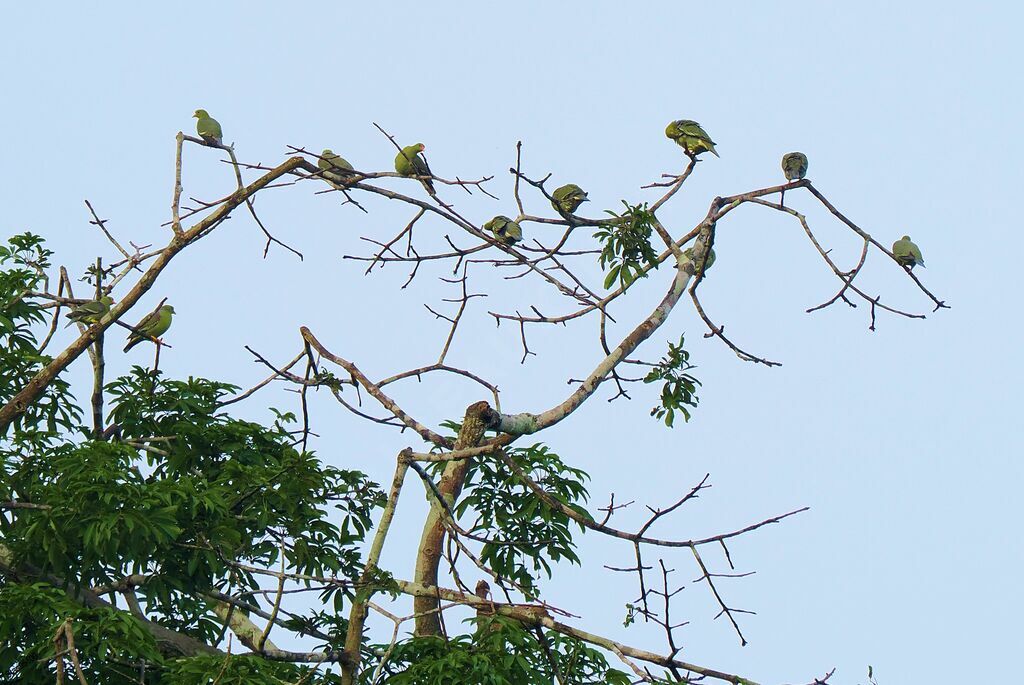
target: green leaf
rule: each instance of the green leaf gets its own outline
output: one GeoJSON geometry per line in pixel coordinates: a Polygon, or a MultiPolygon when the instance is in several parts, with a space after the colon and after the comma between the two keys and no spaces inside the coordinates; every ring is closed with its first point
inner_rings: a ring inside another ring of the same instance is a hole
{"type": "Polygon", "coordinates": [[[620,272],[621,266],[617,264],[611,268],[606,276],[604,283],[604,289],[610,289],[615,282],[620,272]]]}

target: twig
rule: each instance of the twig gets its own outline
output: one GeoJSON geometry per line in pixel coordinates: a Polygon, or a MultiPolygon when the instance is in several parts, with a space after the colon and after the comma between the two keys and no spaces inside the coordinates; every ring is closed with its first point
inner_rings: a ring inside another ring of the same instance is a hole
{"type": "MultiPolygon", "coordinates": [[[[266,242],[263,254],[264,259],[267,257],[271,243],[275,243],[296,255],[301,261],[304,259],[303,254],[275,237],[269,232],[260,219],[255,210],[251,197],[246,194],[244,201],[251,215],[259,227],[266,237],[266,242]]],[[[245,186],[242,179],[238,163],[233,148],[229,147],[222,148],[229,154],[235,174],[239,193],[244,190],[245,186]]]]}
{"type": "Polygon", "coordinates": [[[120,244],[105,227],[106,220],[101,220],[95,211],[89,200],[84,200],[85,203],[93,218],[89,223],[97,226],[114,246],[126,259],[130,259],[130,255],[120,244]]]}
{"type": "Polygon", "coordinates": [[[716,600],[721,608],[720,615],[725,614],[731,623],[741,642],[741,646],[746,646],[747,642],[740,629],[733,615],[733,612],[746,613],[754,613],[742,610],[730,609],[725,603],[711,579],[711,575],[708,571],[695,546],[691,546],[691,551],[701,570],[703,575],[699,580],[705,580],[716,600]]]}
{"type": "Polygon", "coordinates": [[[260,635],[255,645],[255,651],[262,652],[267,642],[269,635],[276,620],[280,607],[284,592],[285,579],[283,574],[285,567],[286,558],[285,550],[282,545],[280,552],[281,575],[278,582],[278,587],[276,597],[265,628],[260,635]]]}

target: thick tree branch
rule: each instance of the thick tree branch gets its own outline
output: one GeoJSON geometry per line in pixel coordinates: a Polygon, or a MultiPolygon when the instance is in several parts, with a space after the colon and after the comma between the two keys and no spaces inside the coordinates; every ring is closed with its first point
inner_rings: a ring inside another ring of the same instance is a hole
{"type": "Polygon", "coordinates": [[[591,373],[564,402],[540,414],[524,413],[513,415],[502,415],[499,429],[505,433],[494,440],[498,444],[508,444],[520,435],[534,433],[556,424],[568,416],[586,401],[619,363],[627,357],[662,325],[684,292],[692,274],[680,264],[669,290],[656,308],[599,363],[591,373]]]}
{"type": "MultiPolygon", "coordinates": [[[[416,559],[415,580],[423,585],[437,585],[438,568],[442,554],[445,529],[446,512],[439,502],[433,499],[425,521],[416,559]]],[[[493,428],[498,416],[487,403],[482,401],[472,404],[467,408],[458,438],[454,446],[455,450],[471,448],[478,445],[486,429],[493,428]]],[[[460,495],[470,463],[468,459],[447,462],[438,486],[441,495],[450,508],[460,495]]],[[[437,598],[419,596],[414,599],[414,608],[417,615],[415,632],[416,636],[441,635],[440,621],[437,612],[437,598]]]]}
{"type": "Polygon", "coordinates": [[[0,434],[4,433],[11,423],[42,395],[48,385],[72,362],[88,349],[102,333],[139,301],[143,295],[151,289],[160,273],[166,268],[177,254],[217,226],[227,218],[233,210],[272,181],[299,167],[304,160],[300,158],[291,158],[249,185],[233,193],[211,214],[186,231],[174,234],[169,244],[161,251],[147,270],[130,290],[110,311],[101,321],[90,326],[85,333],[59,354],[33,377],[25,387],[0,409],[0,434]]]}
{"type": "Polygon", "coordinates": [[[388,498],[358,582],[360,587],[351,607],[345,645],[347,652],[353,656],[352,663],[342,671],[342,685],[354,685],[359,672],[360,662],[360,650],[364,637],[363,632],[369,601],[374,591],[368,584],[377,568],[381,553],[392,522],[406,474],[409,466],[408,455],[411,451],[407,449],[398,456],[396,468],[388,498]]]}

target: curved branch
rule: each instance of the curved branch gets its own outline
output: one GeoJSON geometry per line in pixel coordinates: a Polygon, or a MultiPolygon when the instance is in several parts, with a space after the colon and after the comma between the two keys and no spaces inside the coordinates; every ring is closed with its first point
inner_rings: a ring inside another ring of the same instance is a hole
{"type": "Polygon", "coordinates": [[[371,381],[352,363],[336,355],[325,348],[315,337],[307,327],[302,326],[299,333],[305,341],[323,357],[342,367],[383,406],[405,425],[413,430],[426,440],[444,448],[451,448],[452,444],[450,440],[436,433],[414,419],[381,390],[379,386],[371,381]]]}
{"type": "MultiPolygon", "coordinates": [[[[693,548],[697,546],[718,542],[744,534],[765,526],[779,522],[786,518],[809,510],[809,507],[804,507],[759,522],[731,532],[698,539],[682,540],[666,540],[648,537],[640,533],[630,533],[597,522],[591,517],[584,516],[548,493],[525,473],[503,450],[498,450],[497,454],[516,476],[541,500],[550,507],[559,511],[584,527],[606,535],[640,544],[647,544],[663,547],[684,547],[693,548]]],[[[679,504],[688,499],[684,498],[679,504]]]]}
{"type": "MultiPolygon", "coordinates": [[[[810,182],[806,180],[806,188],[813,195],[836,217],[864,239],[872,243],[891,258],[898,263],[891,251],[857,226],[830,203],[810,182]]],[[[904,268],[907,274],[924,294],[930,298],[935,305],[934,311],[943,308],[950,308],[944,302],[940,300],[928,290],[911,270],[904,268]]]]}
{"type": "Polygon", "coordinates": [[[679,660],[619,643],[609,638],[585,631],[554,620],[542,605],[496,603],[491,600],[445,588],[396,579],[396,585],[401,592],[416,597],[430,597],[478,608],[515,619],[527,625],[538,625],[614,652],[660,666],[679,668],[709,678],[741,685],[758,685],[755,681],[722,671],[679,660]]]}

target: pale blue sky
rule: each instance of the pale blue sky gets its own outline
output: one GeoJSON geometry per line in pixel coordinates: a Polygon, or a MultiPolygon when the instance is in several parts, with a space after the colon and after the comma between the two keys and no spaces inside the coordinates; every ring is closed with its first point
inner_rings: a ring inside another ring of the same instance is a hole
{"type": "MultiPolygon", "coordinates": [[[[872,334],[864,306],[804,314],[838,287],[797,226],[766,210],[744,208],[718,227],[717,264],[703,287],[705,305],[740,343],[785,364],[772,370],[743,363],[705,333],[692,309],[682,305],[643,352],[652,359],[684,331],[704,386],[693,422],[668,431],[647,416],[653,390],[637,388],[633,403],[594,401],[542,438],[569,461],[591,472],[594,507],[616,498],[663,505],[711,471],[714,488],[661,532],[666,537],[701,537],[807,504],[812,511],[733,544],[733,559],[756,576],[721,583],[731,604],[758,612],[740,619],[751,645],[741,649],[703,587],[691,585],[680,598],[686,659],[770,683],[805,682],[837,666],[836,684],[862,683],[869,662],[882,685],[944,681],[954,676],[991,683],[1015,670],[1021,591],[1019,386],[1022,379],[1020,307],[1010,262],[1019,249],[1021,9],[1014,3],[707,3],[521,2],[504,6],[399,2],[342,4],[176,3],[118,8],[70,3],[7,6],[2,39],[4,160],[0,192],[0,233],[41,232],[75,273],[108,248],[88,224],[83,199],[89,199],[121,239],[145,243],[166,241],[175,133],[193,126],[192,110],[203,106],[219,119],[243,161],[274,163],[290,144],[333,148],[362,169],[389,169],[394,151],[371,124],[378,121],[405,142],[425,141],[433,169],[442,176],[495,174],[496,201],[443,191],[477,220],[514,211],[508,174],[520,138],[527,172],[585,186],[594,212],[654,196],[638,187],[681,167],[681,154],[661,133],[671,118],[697,118],[718,142],[721,159],[707,159],[662,217],[679,233],[703,216],[710,198],[776,183],[780,155],[795,148],[809,154],[811,179],[843,212],[885,243],[910,232],[929,263],[920,277],[953,308],[916,322],[882,315],[872,334]]],[[[454,292],[435,280],[445,269],[424,267],[411,289],[399,290],[406,273],[393,267],[368,278],[340,255],[366,251],[359,235],[387,239],[410,217],[393,203],[372,202],[369,217],[306,184],[260,196],[267,226],[307,254],[303,264],[278,249],[264,262],[259,231],[242,213],[174,262],[137,314],[169,295],[178,312],[164,369],[247,383],[263,377],[241,345],[282,361],[299,351],[298,325],[309,325],[323,342],[377,377],[434,360],[447,330],[422,307],[454,292]]],[[[520,367],[518,333],[509,325],[496,330],[486,313],[541,304],[546,314],[567,308],[537,282],[496,280],[490,267],[474,269],[490,298],[475,301],[449,360],[486,373],[502,387],[505,411],[541,411],[566,396],[565,378],[585,375],[600,356],[592,339],[596,322],[530,332],[536,356],[520,367]]],[[[550,597],[592,629],[657,652],[663,644],[655,629],[620,625],[636,582],[600,569],[629,563],[629,549],[586,536],[583,571],[566,567],[550,586],[550,597]]],[[[396,452],[412,439],[364,426],[319,397],[312,417],[323,437],[314,445],[323,459],[388,479],[396,452]]],[[[395,390],[401,402],[427,422],[453,418],[481,395],[467,384],[432,381],[395,390]]],[[[186,193],[211,200],[232,189],[231,173],[212,150],[186,149],[186,193]]],[[[408,577],[423,499],[410,489],[385,556],[397,575],[408,577]]],[[[886,302],[928,312],[927,303],[895,268],[874,255],[863,277],[886,302]]],[[[849,265],[858,246],[803,193],[791,193],[786,202],[808,214],[821,240],[849,265]]],[[[622,334],[660,297],[669,276],[662,270],[616,311],[622,334]]],[[[267,404],[290,408],[294,399],[278,390],[267,391],[245,410],[258,417],[267,404]]],[[[107,360],[110,374],[149,359],[141,348],[107,360]]],[[[448,227],[420,228],[424,244],[441,244],[448,227]]],[[[669,556],[687,582],[698,575],[690,559],[669,556]]],[[[637,504],[617,522],[627,528],[644,515],[637,504]]],[[[83,359],[71,377],[87,378],[83,359]]]]}

